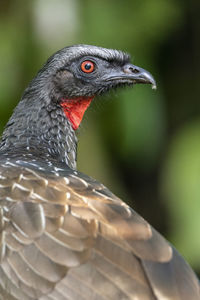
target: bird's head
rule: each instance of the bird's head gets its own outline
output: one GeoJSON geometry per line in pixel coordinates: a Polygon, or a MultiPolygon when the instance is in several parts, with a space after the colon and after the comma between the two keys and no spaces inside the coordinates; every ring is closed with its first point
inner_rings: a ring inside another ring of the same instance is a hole
{"type": "Polygon", "coordinates": [[[155,82],[151,74],[145,70],[130,63],[130,56],[124,52],[115,50],[86,45],[74,45],[76,46],[67,47],[59,51],[49,58],[47,62],[39,72],[37,78],[32,82],[32,86],[38,87],[38,82],[43,88],[43,92],[46,87],[46,94],[47,92],[50,100],[59,104],[60,104],[65,114],[72,124],[73,129],[77,129],[81,121],[85,111],[94,97],[116,87],[124,85],[132,85],[137,83],[152,84],[152,87],[155,88],[155,82]]]}
{"type": "Polygon", "coordinates": [[[66,47],[51,56],[26,89],[21,99],[7,124],[0,141],[0,151],[7,153],[11,151],[17,153],[24,150],[29,155],[36,151],[38,157],[48,159],[49,155],[75,169],[76,165],[77,141],[75,131],[79,126],[81,122],[85,111],[94,97],[119,86],[128,85],[132,85],[136,83],[148,83],[155,87],[155,82],[151,74],[143,69],[131,64],[129,55],[120,51],[85,45],[74,45],[76,46],[66,47]]]}

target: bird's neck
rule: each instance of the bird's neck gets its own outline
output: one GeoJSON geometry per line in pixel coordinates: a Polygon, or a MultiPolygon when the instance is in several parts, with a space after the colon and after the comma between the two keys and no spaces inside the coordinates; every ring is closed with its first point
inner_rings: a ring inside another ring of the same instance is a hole
{"type": "Polygon", "coordinates": [[[38,95],[41,99],[38,100],[35,94],[33,99],[22,99],[17,106],[4,131],[0,143],[0,155],[7,154],[15,156],[15,157],[19,154],[23,155],[23,157],[32,156],[37,159],[39,158],[51,163],[54,160],[65,163],[71,168],[75,169],[76,167],[77,139],[73,128],[62,107],[58,104],[54,104],[47,98],[38,95]]]}

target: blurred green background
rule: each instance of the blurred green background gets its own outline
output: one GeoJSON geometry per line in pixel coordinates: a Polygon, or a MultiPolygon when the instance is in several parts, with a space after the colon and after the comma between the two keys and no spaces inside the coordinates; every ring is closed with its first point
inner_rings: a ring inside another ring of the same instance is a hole
{"type": "Polygon", "coordinates": [[[84,118],[79,134],[78,169],[101,181],[129,204],[172,242],[200,275],[200,96],[200,1],[178,0],[100,0],[0,0],[0,127],[1,133],[8,118],[26,86],[47,58],[55,51],[65,46],[78,43],[84,43],[125,50],[132,55],[133,63],[150,71],[156,77],[158,88],[156,92],[149,87],[140,85],[110,94],[93,102],[84,118]]]}

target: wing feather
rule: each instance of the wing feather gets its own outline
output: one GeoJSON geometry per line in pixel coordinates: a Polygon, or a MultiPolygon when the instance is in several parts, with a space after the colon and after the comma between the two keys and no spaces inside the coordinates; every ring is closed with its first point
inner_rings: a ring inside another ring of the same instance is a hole
{"type": "Polygon", "coordinates": [[[0,170],[0,226],[1,230],[0,243],[1,264],[0,269],[0,298],[11,300],[29,300],[33,299],[46,300],[83,300],[87,299],[96,300],[114,299],[118,300],[151,299],[195,300],[200,299],[198,280],[190,268],[172,246],[140,216],[101,184],[83,174],[67,170],[60,176],[11,164],[10,166],[1,165],[0,170]]]}

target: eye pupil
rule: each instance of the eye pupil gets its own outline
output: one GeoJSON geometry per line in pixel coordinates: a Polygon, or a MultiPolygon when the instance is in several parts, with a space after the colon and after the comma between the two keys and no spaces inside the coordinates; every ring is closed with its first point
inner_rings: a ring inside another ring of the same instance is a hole
{"type": "Polygon", "coordinates": [[[90,70],[92,66],[90,65],[92,64],[89,63],[85,64],[85,68],[86,70],[90,70]]]}
{"type": "Polygon", "coordinates": [[[93,62],[88,60],[89,61],[83,61],[81,64],[81,70],[85,73],[90,73],[94,71],[95,65],[93,62]]]}

